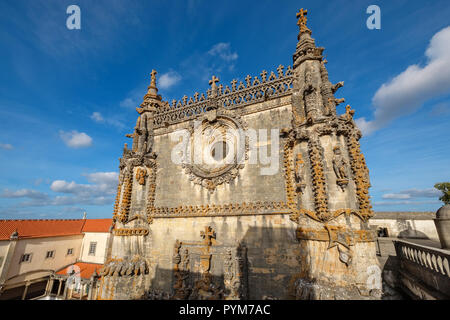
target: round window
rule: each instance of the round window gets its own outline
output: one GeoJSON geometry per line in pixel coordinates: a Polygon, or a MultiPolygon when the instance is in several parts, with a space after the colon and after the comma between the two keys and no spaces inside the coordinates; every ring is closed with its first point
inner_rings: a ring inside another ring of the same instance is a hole
{"type": "Polygon", "coordinates": [[[228,144],[224,141],[219,141],[214,144],[211,150],[211,154],[212,158],[216,161],[220,161],[224,160],[227,156],[229,151],[228,144]]]}

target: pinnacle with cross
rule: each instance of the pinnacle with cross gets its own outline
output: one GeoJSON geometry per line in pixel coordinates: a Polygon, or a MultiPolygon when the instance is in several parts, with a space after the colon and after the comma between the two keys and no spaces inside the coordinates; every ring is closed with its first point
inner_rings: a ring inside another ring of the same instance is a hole
{"type": "Polygon", "coordinates": [[[298,25],[300,29],[300,33],[309,32],[311,32],[310,31],[307,26],[307,18],[306,16],[308,12],[308,10],[302,8],[299,11],[296,15],[296,16],[298,19],[297,25],[298,25]]]}
{"type": "Polygon", "coordinates": [[[210,84],[213,88],[216,87],[216,82],[219,82],[219,78],[218,78],[213,75],[211,80],[209,82],[209,86],[210,84]]]}
{"type": "Polygon", "coordinates": [[[236,91],[236,87],[237,81],[238,80],[234,79],[231,81],[232,87],[232,91],[236,91]]]}
{"type": "Polygon", "coordinates": [[[250,75],[246,75],[248,76],[245,78],[247,85],[247,87],[250,87],[251,86],[251,82],[252,78],[250,75]]]}
{"type": "Polygon", "coordinates": [[[266,82],[267,75],[267,71],[265,70],[263,70],[260,75],[261,75],[262,81],[262,82],[266,82]]]}
{"type": "MultiPolygon", "coordinates": [[[[210,93],[211,97],[216,97],[217,95],[217,87],[216,82],[219,82],[219,78],[218,78],[213,75],[211,81],[210,79],[209,83],[211,86],[210,93]]],[[[208,95],[209,97],[209,94],[208,95]]]]}

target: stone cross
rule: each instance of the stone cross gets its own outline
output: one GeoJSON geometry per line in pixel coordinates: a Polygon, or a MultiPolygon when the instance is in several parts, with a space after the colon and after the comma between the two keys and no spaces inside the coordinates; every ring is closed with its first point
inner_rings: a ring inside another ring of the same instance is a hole
{"type": "Polygon", "coordinates": [[[297,24],[300,28],[300,32],[302,33],[307,31],[309,30],[307,27],[307,19],[306,14],[307,16],[308,11],[302,8],[299,11],[296,15],[297,19],[298,17],[298,22],[297,24]]]}
{"type": "Polygon", "coordinates": [[[219,80],[219,78],[218,78],[213,75],[211,81],[210,79],[209,83],[212,87],[212,88],[216,87],[216,82],[220,81],[219,80]]]}
{"type": "Polygon", "coordinates": [[[153,69],[151,73],[151,86],[156,87],[156,77],[157,71],[153,69]]]}
{"type": "Polygon", "coordinates": [[[215,97],[217,94],[217,87],[216,82],[220,81],[219,80],[219,78],[218,78],[213,75],[211,81],[210,79],[209,83],[211,86],[211,97],[215,97]]]}
{"type": "Polygon", "coordinates": [[[247,87],[250,87],[251,85],[251,81],[252,77],[249,75],[248,74],[246,78],[245,78],[247,85],[247,87]]]}
{"type": "Polygon", "coordinates": [[[232,91],[236,91],[236,87],[237,81],[238,80],[234,79],[231,81],[232,87],[232,91]]]}
{"type": "Polygon", "coordinates": [[[308,12],[307,10],[302,8],[303,9],[300,9],[298,13],[296,15],[297,18],[299,18],[299,22],[300,24],[300,20],[304,18],[305,20],[306,18],[306,16],[308,12]]]}
{"type": "Polygon", "coordinates": [[[216,235],[213,229],[209,226],[207,226],[206,228],[205,226],[205,231],[201,231],[200,234],[203,239],[204,239],[204,243],[208,246],[211,246],[212,244],[212,239],[216,237],[216,235]]]}
{"type": "Polygon", "coordinates": [[[277,69],[279,78],[282,78],[283,77],[283,73],[284,67],[283,65],[279,65],[279,67],[277,69]]]}
{"type": "Polygon", "coordinates": [[[266,82],[267,72],[266,70],[263,70],[261,73],[262,82],[266,82]]]}

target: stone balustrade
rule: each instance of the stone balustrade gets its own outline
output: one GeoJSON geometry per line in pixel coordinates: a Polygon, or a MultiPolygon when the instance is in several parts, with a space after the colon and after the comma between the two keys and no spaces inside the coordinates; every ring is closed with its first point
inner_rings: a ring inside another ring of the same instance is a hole
{"type": "Polygon", "coordinates": [[[397,256],[400,263],[400,281],[401,285],[406,292],[414,298],[423,299],[450,299],[450,270],[449,266],[450,256],[450,251],[419,245],[404,241],[394,241],[397,256]]]}

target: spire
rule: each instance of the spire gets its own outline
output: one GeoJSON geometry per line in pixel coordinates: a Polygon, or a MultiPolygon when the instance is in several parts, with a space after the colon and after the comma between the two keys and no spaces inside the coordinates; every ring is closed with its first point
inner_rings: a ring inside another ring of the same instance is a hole
{"type": "Polygon", "coordinates": [[[141,104],[139,108],[136,109],[139,114],[141,114],[145,111],[155,110],[153,109],[162,105],[163,105],[161,95],[158,95],[158,89],[156,85],[156,76],[157,72],[156,70],[152,70],[151,74],[150,72],[151,78],[151,82],[146,94],[145,95],[143,99],[143,103],[141,104]]]}
{"type": "Polygon", "coordinates": [[[307,26],[307,18],[306,16],[308,12],[308,10],[306,10],[302,8],[303,9],[300,9],[296,16],[298,19],[297,25],[299,26],[300,32],[298,36],[298,40],[300,40],[300,38],[303,33],[308,33],[310,36],[312,32],[311,31],[307,26]]]}
{"type": "Polygon", "coordinates": [[[157,72],[156,70],[152,70],[151,75],[151,83],[149,87],[148,86],[148,90],[147,94],[149,97],[156,98],[158,97],[157,92],[158,94],[158,90],[156,86],[156,76],[157,72]]]}
{"type": "Polygon", "coordinates": [[[312,32],[307,26],[307,16],[308,10],[302,8],[296,15],[298,19],[297,24],[299,27],[298,41],[295,54],[294,53],[293,60],[294,62],[293,67],[294,69],[301,64],[304,60],[322,60],[322,53],[324,49],[320,47],[316,47],[314,39],[311,36],[312,32]]]}

